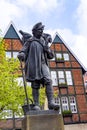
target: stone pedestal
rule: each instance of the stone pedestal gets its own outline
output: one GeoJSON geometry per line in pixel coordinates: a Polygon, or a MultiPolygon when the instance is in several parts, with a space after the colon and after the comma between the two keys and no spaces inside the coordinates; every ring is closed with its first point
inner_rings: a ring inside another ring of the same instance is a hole
{"type": "Polygon", "coordinates": [[[64,130],[64,127],[62,115],[59,115],[57,111],[52,110],[48,110],[46,111],[32,111],[28,112],[26,116],[24,118],[22,122],[22,130],[64,130]]]}

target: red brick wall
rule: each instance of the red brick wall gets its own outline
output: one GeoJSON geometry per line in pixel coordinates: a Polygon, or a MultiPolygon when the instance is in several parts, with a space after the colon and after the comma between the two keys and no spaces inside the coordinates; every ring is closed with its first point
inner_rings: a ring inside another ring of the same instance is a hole
{"type": "Polygon", "coordinates": [[[22,45],[20,41],[21,40],[17,40],[13,39],[15,40],[11,39],[5,39],[4,42],[6,49],[7,50],[14,50],[19,51],[22,47],[22,45]]]}
{"type": "MultiPolygon", "coordinates": [[[[8,129],[9,127],[9,129],[13,128],[13,120],[12,119],[9,119],[5,120],[0,120],[0,129],[4,128],[2,129],[8,129]]],[[[15,127],[18,128],[22,128],[22,119],[21,118],[19,119],[15,119],[15,127]]]]}
{"type": "Polygon", "coordinates": [[[59,44],[55,44],[55,51],[61,51],[61,45],[59,44]]]}
{"type": "Polygon", "coordinates": [[[72,71],[74,82],[75,85],[83,85],[83,82],[82,73],[81,69],[72,69],[72,71]]]}
{"type": "MultiPolygon", "coordinates": [[[[78,108],[79,113],[87,113],[87,102],[85,96],[86,95],[76,95],[77,102],[78,108]]],[[[87,121],[87,120],[86,119],[86,121],[87,121]]]]}

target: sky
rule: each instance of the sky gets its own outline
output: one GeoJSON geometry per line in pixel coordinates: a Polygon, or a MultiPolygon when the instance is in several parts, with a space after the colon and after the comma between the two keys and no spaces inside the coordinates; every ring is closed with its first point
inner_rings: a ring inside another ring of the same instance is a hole
{"type": "Polygon", "coordinates": [[[66,44],[72,51],[77,58],[83,66],[83,67],[87,68],[87,0],[0,0],[0,30],[2,31],[1,34],[4,34],[5,31],[11,21],[13,21],[14,24],[18,31],[19,30],[23,30],[23,31],[31,33],[32,27],[38,22],[42,22],[44,26],[45,24],[45,28],[44,32],[49,33],[51,34],[54,39],[56,31],[62,38],[63,40],[66,44]]]}

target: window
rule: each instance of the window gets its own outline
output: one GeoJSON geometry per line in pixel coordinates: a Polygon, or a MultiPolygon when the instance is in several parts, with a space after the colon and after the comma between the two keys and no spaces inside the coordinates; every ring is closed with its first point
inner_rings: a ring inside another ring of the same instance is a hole
{"type": "Polygon", "coordinates": [[[60,53],[56,53],[56,58],[58,59],[62,59],[62,54],[60,53]]]}
{"type": "Polygon", "coordinates": [[[68,99],[67,97],[61,97],[62,107],[63,112],[65,110],[69,110],[68,99]]]}
{"type": "Polygon", "coordinates": [[[6,50],[6,56],[7,58],[11,58],[11,52],[7,52],[6,50]]]}
{"type": "Polygon", "coordinates": [[[23,77],[19,77],[15,80],[17,80],[19,86],[24,86],[23,81],[23,77]]]}
{"type": "Polygon", "coordinates": [[[59,97],[56,97],[55,100],[55,104],[56,102],[59,106],[60,105],[60,101],[59,97]]]}
{"type": "Polygon", "coordinates": [[[59,84],[64,83],[65,83],[64,71],[58,71],[58,76],[59,84]]]}
{"type": "Polygon", "coordinates": [[[69,54],[65,53],[63,53],[63,56],[65,61],[69,61],[69,54]]]}
{"type": "Polygon", "coordinates": [[[56,71],[51,71],[51,73],[52,85],[55,86],[57,85],[57,76],[56,71]]]}
{"type": "Polygon", "coordinates": [[[31,87],[29,86],[31,86],[31,82],[27,82],[27,86],[31,87]]]}
{"type": "Polygon", "coordinates": [[[61,113],[60,101],[60,99],[61,98],[57,97],[53,100],[55,100],[55,104],[56,102],[59,106],[60,107],[59,114],[61,113]]]}
{"type": "Polygon", "coordinates": [[[70,96],[69,99],[70,104],[70,108],[72,112],[73,113],[77,113],[76,101],[74,96],[70,96]]]}
{"type": "Polygon", "coordinates": [[[3,110],[2,114],[4,115],[3,118],[3,119],[6,118],[12,118],[13,116],[12,110],[3,110]]]}
{"type": "Polygon", "coordinates": [[[85,86],[87,89],[87,79],[85,82],[85,86]]]}
{"type": "Polygon", "coordinates": [[[55,57],[54,56],[51,60],[50,58],[51,61],[55,61],[55,57]]]}
{"type": "Polygon", "coordinates": [[[69,85],[73,85],[72,78],[71,71],[65,71],[67,84],[69,85]]]}
{"type": "Polygon", "coordinates": [[[13,58],[17,58],[18,52],[13,52],[13,58]]]}
{"type": "Polygon", "coordinates": [[[87,79],[84,84],[85,86],[85,90],[87,94],[87,79]]]}

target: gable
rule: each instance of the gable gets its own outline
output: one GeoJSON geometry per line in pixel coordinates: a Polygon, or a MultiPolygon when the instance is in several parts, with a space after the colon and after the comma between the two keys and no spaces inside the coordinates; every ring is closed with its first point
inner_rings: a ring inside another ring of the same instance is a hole
{"type": "Polygon", "coordinates": [[[57,35],[56,35],[53,41],[53,43],[63,43],[59,36],[57,35]]]}
{"type": "MultiPolygon", "coordinates": [[[[79,59],[75,56],[75,54],[71,51],[71,49],[65,44],[58,34],[56,34],[55,38],[54,37],[53,44],[52,44],[52,48],[54,48],[55,51],[55,53],[62,53],[63,56],[63,53],[68,53],[70,58],[70,64],[71,64],[71,67],[74,67],[77,68],[80,67],[82,70],[83,73],[86,72],[86,70],[85,67],[83,67],[82,63],[79,61],[79,59]]],[[[65,64],[69,62],[65,62],[65,64]]],[[[65,65],[65,66],[67,66],[65,65]]],[[[56,54],[55,55],[56,55],[56,54]]],[[[70,66],[69,67],[70,67],[70,66]]]]}
{"type": "Polygon", "coordinates": [[[4,39],[20,39],[13,25],[11,24],[6,33],[4,37],[4,39]]]}

